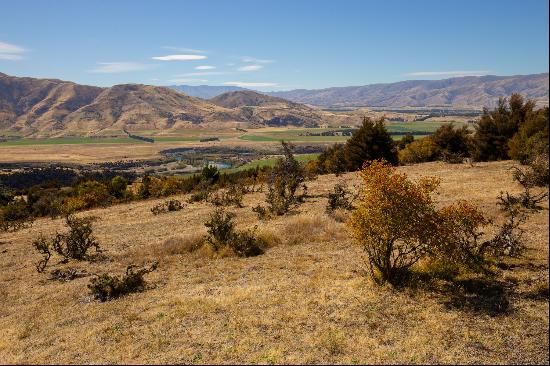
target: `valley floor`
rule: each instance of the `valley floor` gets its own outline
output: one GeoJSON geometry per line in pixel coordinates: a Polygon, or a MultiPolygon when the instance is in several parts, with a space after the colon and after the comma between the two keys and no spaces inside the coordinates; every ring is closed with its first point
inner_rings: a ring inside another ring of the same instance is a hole
{"type": "MultiPolygon", "coordinates": [[[[361,250],[350,241],[344,225],[325,214],[326,194],[339,180],[358,187],[360,182],[356,173],[340,176],[326,175],[308,183],[311,196],[296,214],[259,223],[251,208],[263,200],[263,193],[246,194],[243,208],[235,209],[239,229],[257,226],[260,233],[281,238],[261,256],[249,258],[214,258],[205,251],[176,255],[165,247],[168,239],[206,233],[204,223],[214,206],[204,203],[187,204],[182,211],[154,216],[149,209],[161,200],[151,200],[93,210],[80,214],[99,216],[94,228],[107,259],[91,262],[60,264],[53,257],[45,273],[37,273],[34,266],[40,258],[30,244],[40,232],[48,235],[64,229],[62,220],[40,219],[30,228],[0,236],[0,363],[416,363],[521,363],[548,364],[549,351],[548,254],[549,243],[548,209],[533,214],[525,224],[528,249],[525,258],[507,261],[496,280],[477,292],[468,290],[453,292],[442,286],[395,289],[373,285],[366,276],[361,250]],[[65,282],[48,279],[51,269],[72,267],[89,274],[108,272],[121,274],[129,263],[148,263],[160,260],[159,269],[146,277],[152,289],[104,303],[92,300],[87,289],[90,275],[65,282]]],[[[496,206],[496,198],[501,191],[519,192],[521,187],[512,181],[512,162],[451,165],[437,162],[398,168],[411,176],[436,175],[443,179],[437,201],[443,204],[459,199],[470,199],[498,221],[502,217],[496,206]]]]}

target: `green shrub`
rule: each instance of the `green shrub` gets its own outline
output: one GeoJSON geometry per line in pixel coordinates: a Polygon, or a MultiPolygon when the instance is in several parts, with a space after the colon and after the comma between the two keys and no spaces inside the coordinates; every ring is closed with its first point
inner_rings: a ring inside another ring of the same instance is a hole
{"type": "Polygon", "coordinates": [[[282,144],[284,156],[279,158],[268,179],[267,185],[268,191],[266,195],[266,201],[268,205],[268,209],[271,214],[278,215],[284,215],[294,206],[300,205],[307,191],[307,188],[304,183],[305,179],[305,172],[303,166],[294,157],[292,150],[292,146],[283,141],[282,144]],[[298,193],[300,186],[302,189],[302,194],[298,193]]]}
{"type": "Polygon", "coordinates": [[[25,200],[21,198],[13,200],[3,207],[0,208],[0,232],[5,231],[16,231],[23,228],[31,226],[33,222],[33,218],[31,214],[30,210],[25,200]]]}
{"type": "Polygon", "coordinates": [[[406,146],[415,141],[414,135],[408,133],[402,137],[398,142],[397,145],[400,150],[404,149],[406,146]]]}
{"type": "Polygon", "coordinates": [[[128,184],[128,182],[125,178],[120,176],[116,176],[110,181],[109,188],[109,194],[118,199],[120,199],[124,198],[128,184]]]}
{"type": "Polygon", "coordinates": [[[352,204],[350,196],[350,192],[347,190],[346,185],[342,183],[339,183],[334,186],[333,191],[328,193],[328,201],[326,209],[327,212],[331,212],[337,209],[352,210],[352,204]]]}
{"type": "Polygon", "coordinates": [[[506,98],[501,98],[497,107],[491,111],[485,109],[480,120],[477,124],[475,133],[472,140],[472,155],[475,161],[488,161],[509,159],[509,140],[513,138],[519,130],[521,125],[534,114],[535,103],[532,101],[525,102],[522,96],[518,94],[513,94],[508,101],[506,98]]]}
{"type": "Polygon", "coordinates": [[[206,240],[211,246],[217,252],[226,247],[230,248],[233,252],[239,256],[246,257],[259,255],[263,253],[263,241],[255,235],[256,228],[251,231],[235,231],[234,213],[225,212],[223,208],[217,208],[211,215],[209,219],[205,224],[208,234],[206,240]]]}
{"type": "Polygon", "coordinates": [[[364,117],[361,127],[353,133],[352,137],[346,142],[345,149],[345,156],[348,171],[355,171],[362,168],[363,164],[367,161],[378,159],[383,159],[392,164],[397,164],[398,158],[395,142],[386,128],[383,117],[376,121],[371,120],[369,117],[364,117]]]}
{"type": "Polygon", "coordinates": [[[266,244],[255,234],[256,228],[255,226],[254,230],[250,230],[238,232],[235,232],[232,237],[229,245],[236,254],[241,257],[246,257],[257,256],[263,254],[264,250],[261,248],[266,244]]]}
{"type": "Polygon", "coordinates": [[[509,156],[513,159],[525,164],[539,156],[548,156],[549,152],[549,108],[545,107],[536,111],[530,111],[526,116],[525,120],[521,123],[517,132],[508,142],[509,152],[509,156]]]}
{"type": "Polygon", "coordinates": [[[53,237],[48,239],[41,235],[32,243],[35,248],[40,254],[44,255],[44,259],[39,262],[37,266],[38,271],[42,272],[51,256],[52,250],[63,257],[65,262],[70,259],[83,260],[88,258],[87,252],[91,247],[95,247],[96,252],[100,252],[100,246],[93,234],[92,225],[94,218],[90,217],[86,218],[78,218],[70,215],[66,217],[66,223],[69,228],[68,232],[64,234],[60,233],[56,233],[53,237]]]}
{"type": "Polygon", "coordinates": [[[156,205],[151,208],[151,212],[155,215],[157,215],[163,213],[171,212],[176,211],[183,209],[183,205],[180,201],[175,199],[173,199],[160,203],[156,205]]]}
{"type": "Polygon", "coordinates": [[[156,270],[159,263],[155,262],[148,268],[145,267],[137,269],[138,267],[134,265],[128,266],[125,274],[120,277],[114,276],[107,274],[103,274],[92,279],[88,287],[94,297],[102,302],[117,298],[126,294],[131,293],[144,291],[146,287],[146,282],[143,277],[144,275],[156,270]]]}

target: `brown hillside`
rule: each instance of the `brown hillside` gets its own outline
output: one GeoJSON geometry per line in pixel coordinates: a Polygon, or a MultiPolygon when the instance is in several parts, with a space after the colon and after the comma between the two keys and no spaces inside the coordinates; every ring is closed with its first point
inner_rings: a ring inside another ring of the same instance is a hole
{"type": "MultiPolygon", "coordinates": [[[[524,226],[528,250],[524,258],[507,260],[492,284],[471,293],[474,281],[465,280],[464,292],[452,293],[446,287],[397,289],[375,285],[368,280],[360,248],[350,241],[345,225],[325,214],[326,195],[339,180],[350,185],[360,183],[356,172],[342,176],[326,175],[308,183],[310,196],[295,214],[264,222],[259,221],[251,209],[264,199],[264,193],[246,194],[243,208],[235,208],[238,229],[258,227],[259,232],[273,245],[262,255],[250,258],[214,257],[207,251],[188,253],[185,246],[207,231],[203,224],[215,207],[202,203],[187,204],[182,211],[154,216],[150,207],[165,200],[148,200],[83,212],[81,216],[98,216],[94,230],[107,259],[88,262],[57,263],[53,258],[46,273],[36,273],[35,264],[42,257],[33,250],[30,243],[40,232],[49,235],[65,230],[61,219],[40,219],[30,228],[0,235],[0,359],[5,363],[70,363],[287,364],[548,364],[548,210],[532,214],[524,226]],[[149,263],[160,260],[159,270],[146,276],[150,289],[104,303],[93,301],[86,287],[94,273],[123,273],[129,263],[149,263]],[[67,282],[48,279],[50,270],[74,267],[86,276],[67,282]],[[496,315],[491,311],[505,303],[507,310],[496,315]]],[[[504,219],[494,203],[501,190],[517,193],[521,188],[512,181],[512,162],[479,163],[474,166],[438,162],[397,168],[414,178],[423,175],[437,175],[443,179],[437,202],[445,205],[460,199],[472,200],[488,215],[498,220],[504,219]]],[[[183,202],[187,197],[175,196],[183,202]]]]}

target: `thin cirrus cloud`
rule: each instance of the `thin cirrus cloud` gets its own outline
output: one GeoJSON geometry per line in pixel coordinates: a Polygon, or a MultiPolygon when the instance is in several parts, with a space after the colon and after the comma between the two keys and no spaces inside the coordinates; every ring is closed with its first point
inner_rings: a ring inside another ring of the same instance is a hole
{"type": "Polygon", "coordinates": [[[175,78],[177,79],[173,79],[169,80],[169,82],[176,83],[201,83],[208,82],[208,80],[204,79],[186,78],[175,78]]]}
{"type": "Polygon", "coordinates": [[[238,68],[238,71],[245,71],[243,72],[256,71],[261,69],[264,67],[261,65],[246,65],[248,66],[243,66],[238,68]]]}
{"type": "Polygon", "coordinates": [[[235,86],[247,88],[248,87],[271,87],[279,85],[277,83],[263,82],[241,82],[235,81],[233,82],[225,82],[222,84],[229,86],[235,86]]]}
{"type": "Polygon", "coordinates": [[[100,73],[118,73],[138,71],[145,70],[151,67],[148,65],[132,62],[99,62],[97,67],[91,70],[91,72],[100,73]]]}
{"type": "Polygon", "coordinates": [[[182,54],[175,54],[177,55],[158,56],[152,57],[153,60],[166,61],[185,61],[202,60],[207,58],[208,57],[204,55],[182,54]]]}
{"type": "Polygon", "coordinates": [[[222,75],[227,74],[226,72],[214,71],[205,71],[201,72],[196,72],[181,74],[177,75],[177,76],[188,77],[200,76],[217,75],[222,75]]]}
{"type": "Polygon", "coordinates": [[[164,46],[163,49],[173,50],[174,51],[188,53],[207,53],[207,51],[198,49],[186,48],[176,47],[168,46],[164,46]]]}
{"type": "Polygon", "coordinates": [[[198,70],[209,70],[216,69],[216,67],[214,66],[206,65],[202,65],[200,66],[196,66],[195,69],[198,70]]]}
{"type": "Polygon", "coordinates": [[[19,60],[23,58],[23,54],[27,51],[25,49],[19,46],[4,42],[0,42],[0,60],[5,60],[12,61],[19,60]]]}
{"type": "Polygon", "coordinates": [[[485,70],[466,71],[460,70],[462,71],[428,71],[414,72],[405,74],[405,76],[424,77],[435,77],[440,76],[438,77],[451,76],[457,77],[464,76],[479,76],[486,75],[491,71],[485,70]]]}
{"type": "Polygon", "coordinates": [[[247,56],[243,56],[242,58],[241,56],[241,61],[247,63],[257,63],[255,64],[261,63],[259,64],[271,63],[275,62],[274,60],[266,59],[260,59],[252,57],[247,56]]]}

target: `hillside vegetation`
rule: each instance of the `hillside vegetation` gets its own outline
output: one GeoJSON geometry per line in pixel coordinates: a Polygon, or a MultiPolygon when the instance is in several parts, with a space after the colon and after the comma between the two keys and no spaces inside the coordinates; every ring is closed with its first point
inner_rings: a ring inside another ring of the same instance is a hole
{"type": "MultiPolygon", "coordinates": [[[[0,327],[4,330],[0,342],[0,359],[8,363],[97,363],[517,363],[546,363],[548,359],[548,210],[529,215],[524,225],[527,250],[523,258],[502,260],[494,279],[489,282],[470,277],[462,277],[457,288],[442,278],[402,289],[376,285],[369,280],[362,250],[352,242],[344,223],[347,215],[336,216],[325,213],[326,196],[337,182],[344,182],[349,188],[360,186],[358,173],[348,173],[342,176],[325,175],[307,183],[309,196],[294,214],[276,217],[268,222],[259,222],[251,208],[264,200],[264,192],[246,194],[241,208],[233,207],[238,231],[257,227],[256,234],[269,243],[263,255],[247,258],[204,250],[191,252],[191,246],[208,230],[204,225],[214,208],[211,204],[202,202],[187,204],[179,211],[153,216],[151,208],[164,200],[154,199],[82,212],[81,217],[96,216],[93,233],[103,252],[92,261],[60,263],[52,257],[45,273],[37,273],[35,266],[41,255],[31,251],[31,242],[40,233],[48,236],[64,229],[64,219],[38,219],[32,227],[0,235],[1,294],[0,327]],[[147,274],[147,290],[104,303],[93,300],[86,288],[94,274],[123,272],[128,264],[147,265],[159,261],[158,270],[147,274]],[[73,269],[74,279],[63,281],[59,271],[73,269]]],[[[443,178],[436,202],[440,207],[461,199],[472,201],[488,216],[499,222],[504,219],[495,204],[499,191],[520,192],[522,187],[512,180],[512,162],[505,162],[466,164],[429,163],[397,168],[414,180],[428,173],[443,178]]],[[[188,196],[176,196],[172,198],[184,202],[188,196]]]]}

